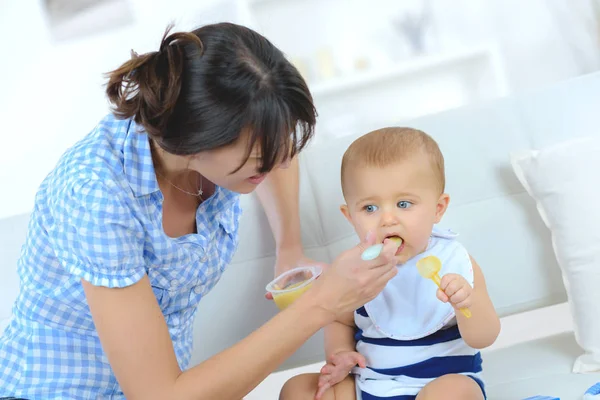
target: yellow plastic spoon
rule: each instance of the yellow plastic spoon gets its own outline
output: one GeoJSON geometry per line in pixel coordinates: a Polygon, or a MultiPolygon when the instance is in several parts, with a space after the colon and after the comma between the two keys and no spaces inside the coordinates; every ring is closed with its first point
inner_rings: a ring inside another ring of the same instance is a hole
{"type": "MultiPolygon", "coordinates": [[[[442,264],[439,258],[435,256],[428,256],[419,260],[416,265],[419,273],[423,278],[430,279],[441,289],[441,279],[439,273],[440,269],[441,271],[442,264]]],[[[459,310],[466,318],[470,318],[472,316],[471,311],[467,308],[460,308],[459,310]]]]}

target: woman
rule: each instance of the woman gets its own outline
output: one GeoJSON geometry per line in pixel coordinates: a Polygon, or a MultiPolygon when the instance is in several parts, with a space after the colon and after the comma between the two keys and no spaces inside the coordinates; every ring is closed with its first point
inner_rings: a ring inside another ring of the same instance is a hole
{"type": "Polygon", "coordinates": [[[10,323],[0,340],[0,396],[53,399],[127,398],[132,399],[238,399],[245,395],[314,333],[333,320],[338,313],[357,308],[374,297],[395,273],[392,244],[378,259],[368,262],[360,260],[361,244],[338,257],[305,296],[236,345],[188,370],[192,341],[192,323],[197,303],[210,291],[233,256],[238,241],[239,193],[250,193],[271,173],[260,194],[278,243],[280,268],[302,256],[297,213],[297,168],[295,158],[312,136],[316,113],[306,83],[278,49],[257,33],[234,24],[215,24],[187,33],[166,34],[157,52],[134,56],[109,75],[107,95],[115,109],[86,137],[66,152],[40,187],[19,265],[21,288],[10,323]]]}

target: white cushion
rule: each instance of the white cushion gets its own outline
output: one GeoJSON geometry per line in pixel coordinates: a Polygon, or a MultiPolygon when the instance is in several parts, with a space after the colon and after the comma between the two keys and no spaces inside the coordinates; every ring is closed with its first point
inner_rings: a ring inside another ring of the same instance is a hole
{"type": "Polygon", "coordinates": [[[600,196],[598,173],[600,169],[600,138],[594,137],[566,141],[540,150],[533,150],[512,156],[513,167],[516,174],[528,192],[535,200],[541,217],[551,232],[554,251],[561,269],[573,315],[577,342],[585,350],[585,354],[578,358],[573,368],[574,372],[600,371],[600,291],[598,287],[600,283],[600,208],[597,201],[600,196]]]}
{"type": "Polygon", "coordinates": [[[575,374],[571,372],[571,366],[580,351],[572,333],[561,334],[528,342],[489,352],[483,355],[484,369],[483,376],[486,381],[486,389],[489,400],[510,400],[523,399],[539,395],[551,396],[566,400],[580,400],[587,389],[600,380],[600,374],[575,374]]]}
{"type": "Polygon", "coordinates": [[[0,334],[4,330],[8,323],[11,316],[13,304],[19,292],[19,279],[17,271],[17,263],[26,234],[29,218],[29,214],[23,214],[8,218],[0,219],[0,323],[0,334]]]}

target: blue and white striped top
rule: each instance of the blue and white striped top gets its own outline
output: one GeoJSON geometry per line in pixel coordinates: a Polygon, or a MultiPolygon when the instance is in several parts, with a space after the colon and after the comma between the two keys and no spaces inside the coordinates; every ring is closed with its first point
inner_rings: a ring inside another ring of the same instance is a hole
{"type": "Polygon", "coordinates": [[[428,248],[424,253],[400,266],[397,274],[377,297],[355,312],[357,351],[366,358],[367,368],[356,368],[352,371],[356,376],[357,395],[363,400],[379,399],[396,400],[413,400],[424,386],[435,379],[447,374],[462,374],[473,378],[483,390],[483,383],[481,379],[482,361],[479,351],[468,346],[461,337],[456,321],[454,309],[450,304],[440,302],[436,296],[437,286],[431,281],[423,278],[418,274],[416,263],[420,258],[430,255],[435,255],[442,260],[441,276],[450,272],[462,275],[473,286],[473,271],[469,255],[451,232],[443,232],[436,229],[432,234],[428,248]]]}
{"type": "Polygon", "coordinates": [[[147,274],[168,327],[178,362],[182,370],[187,367],[192,351],[192,326],[198,303],[214,286],[232,258],[238,242],[238,222],[241,212],[238,195],[220,187],[196,210],[197,233],[177,238],[169,238],[162,229],[162,196],[156,180],[147,134],[131,120],[119,120],[109,115],[89,134],[65,153],[38,190],[26,241],[19,260],[20,292],[14,306],[11,321],[0,338],[0,396],[13,396],[34,399],[125,399],[100,344],[81,284],[82,278],[97,286],[124,287],[134,284],[147,274]]]}

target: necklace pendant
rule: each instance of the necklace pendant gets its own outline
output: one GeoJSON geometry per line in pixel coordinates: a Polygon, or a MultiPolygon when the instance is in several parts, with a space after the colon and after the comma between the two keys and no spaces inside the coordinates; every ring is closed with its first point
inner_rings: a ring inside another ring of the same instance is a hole
{"type": "Polygon", "coordinates": [[[203,194],[203,190],[201,189],[199,189],[197,195],[197,196],[201,197],[203,194]]]}

